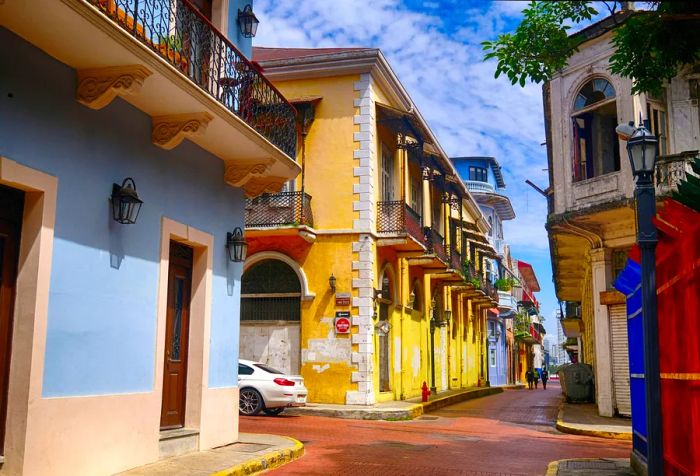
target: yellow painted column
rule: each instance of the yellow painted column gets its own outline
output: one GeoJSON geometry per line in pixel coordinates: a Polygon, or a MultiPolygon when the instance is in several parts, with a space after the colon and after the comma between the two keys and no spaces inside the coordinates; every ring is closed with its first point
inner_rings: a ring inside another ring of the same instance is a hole
{"type": "Polygon", "coordinates": [[[422,184],[423,198],[422,202],[423,206],[422,215],[423,227],[430,227],[432,224],[431,201],[430,187],[430,183],[426,176],[428,168],[422,170],[422,184]]]}

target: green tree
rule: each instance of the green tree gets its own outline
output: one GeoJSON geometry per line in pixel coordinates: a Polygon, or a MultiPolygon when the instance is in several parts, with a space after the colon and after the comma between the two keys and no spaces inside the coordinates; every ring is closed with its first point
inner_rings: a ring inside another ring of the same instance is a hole
{"type": "MultiPolygon", "coordinates": [[[[612,41],[617,50],[610,59],[610,72],[633,80],[633,92],[660,93],[665,80],[673,78],[682,66],[700,62],[700,1],[657,1],[643,2],[647,9],[627,16],[620,12],[623,2],[606,0],[603,4],[608,9],[611,19],[607,28],[613,30],[612,41]]],[[[570,35],[571,26],[591,21],[599,13],[594,5],[602,2],[572,0],[568,1],[531,1],[523,12],[523,19],[514,32],[499,35],[495,41],[484,41],[482,45],[486,53],[484,59],[497,59],[496,77],[505,74],[513,84],[524,86],[528,79],[537,83],[549,80],[556,71],[564,67],[571,56],[585,39],[584,35],[570,35]]]]}

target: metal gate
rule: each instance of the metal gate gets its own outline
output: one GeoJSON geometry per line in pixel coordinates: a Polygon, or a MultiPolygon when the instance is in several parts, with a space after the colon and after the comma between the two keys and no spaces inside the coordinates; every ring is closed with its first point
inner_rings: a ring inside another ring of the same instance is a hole
{"type": "Polygon", "coordinates": [[[252,265],[243,275],[241,281],[241,317],[240,358],[260,361],[285,372],[298,374],[300,370],[300,329],[301,307],[301,285],[295,271],[287,264],[279,260],[269,259],[252,265]]]}
{"type": "Polygon", "coordinates": [[[627,317],[626,304],[617,304],[608,306],[610,319],[612,355],[612,370],[615,399],[615,403],[618,413],[627,416],[631,416],[631,411],[628,346],[627,317]]]}

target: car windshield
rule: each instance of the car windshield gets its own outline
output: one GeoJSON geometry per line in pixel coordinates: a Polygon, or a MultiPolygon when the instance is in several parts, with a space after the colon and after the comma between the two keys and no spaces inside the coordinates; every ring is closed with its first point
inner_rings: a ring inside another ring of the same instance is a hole
{"type": "Polygon", "coordinates": [[[264,364],[254,364],[254,366],[263,370],[269,373],[282,375],[284,373],[283,372],[268,366],[264,364]]]}

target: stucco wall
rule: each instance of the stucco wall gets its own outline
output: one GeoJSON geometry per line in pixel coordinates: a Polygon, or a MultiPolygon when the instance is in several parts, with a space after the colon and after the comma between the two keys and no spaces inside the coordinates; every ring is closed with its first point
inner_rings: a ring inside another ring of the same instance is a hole
{"type": "Polygon", "coordinates": [[[243,197],[241,191],[223,184],[223,162],[187,141],[173,151],[164,151],[151,144],[151,119],[119,99],[98,112],[84,107],[75,101],[76,73],[2,28],[0,32],[0,62],[13,67],[4,69],[0,137],[0,154],[20,163],[58,177],[58,192],[42,396],[46,397],[150,392],[154,387],[156,299],[160,251],[161,217],[166,216],[214,235],[210,357],[208,382],[210,387],[233,387],[237,382],[240,265],[230,264],[225,253],[225,232],[243,224],[243,197]],[[112,221],[108,198],[112,184],[129,176],[134,178],[144,204],[137,224],[126,226],[112,221]]]}

